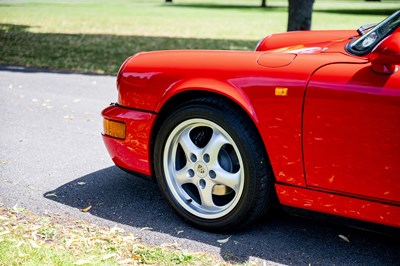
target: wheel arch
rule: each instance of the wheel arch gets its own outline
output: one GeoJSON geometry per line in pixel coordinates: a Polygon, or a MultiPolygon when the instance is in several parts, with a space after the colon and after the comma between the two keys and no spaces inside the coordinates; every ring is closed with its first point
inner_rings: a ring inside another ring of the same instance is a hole
{"type": "Polygon", "coordinates": [[[195,98],[195,97],[185,94],[195,94],[209,96],[223,97],[243,109],[253,121],[256,125],[258,123],[258,119],[250,100],[243,90],[229,83],[229,81],[225,81],[207,78],[194,78],[191,79],[180,81],[173,84],[168,88],[162,96],[160,101],[155,111],[159,114],[168,102],[176,102],[173,98],[180,97],[189,100],[195,98]]]}
{"type": "MultiPolygon", "coordinates": [[[[234,108],[249,121],[263,144],[264,151],[267,156],[267,161],[271,168],[272,169],[267,149],[257,125],[259,122],[253,107],[250,102],[250,100],[241,90],[239,91],[235,88],[224,83],[223,87],[216,88],[202,87],[180,87],[174,90],[175,93],[171,93],[172,89],[164,95],[163,99],[157,108],[157,116],[154,122],[151,134],[150,153],[151,162],[153,162],[155,139],[163,122],[175,109],[181,105],[183,105],[191,100],[201,98],[217,98],[226,102],[234,108]],[[229,92],[234,91],[235,93],[226,94],[228,88],[229,92]]],[[[152,163],[153,180],[155,178],[154,163],[152,163]]],[[[273,171],[271,171],[274,181],[275,179],[273,171]]]]}

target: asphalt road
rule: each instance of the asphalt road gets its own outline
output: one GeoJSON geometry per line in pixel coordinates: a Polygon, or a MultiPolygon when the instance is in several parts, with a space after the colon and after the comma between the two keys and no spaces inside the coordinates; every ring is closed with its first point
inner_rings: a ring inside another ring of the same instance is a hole
{"type": "Polygon", "coordinates": [[[0,204],[10,207],[17,205],[38,213],[52,212],[109,226],[119,226],[142,238],[144,242],[152,244],[174,243],[186,250],[208,252],[228,260],[234,259],[243,262],[250,260],[257,261],[261,264],[326,265],[400,265],[400,239],[332,224],[327,222],[300,218],[283,214],[274,216],[247,230],[230,234],[212,234],[195,229],[187,225],[177,218],[161,197],[156,184],[129,175],[115,167],[108,155],[101,138],[102,120],[100,113],[111,101],[116,101],[115,77],[51,72],[40,70],[0,66],[0,115],[2,124],[0,132],[0,204]],[[93,205],[89,213],[83,213],[78,209],[93,205]],[[222,244],[217,241],[225,238],[231,236],[227,243],[222,244]],[[351,242],[343,241],[338,235],[346,236],[351,242]],[[147,227],[152,230],[140,230],[147,227]]]}

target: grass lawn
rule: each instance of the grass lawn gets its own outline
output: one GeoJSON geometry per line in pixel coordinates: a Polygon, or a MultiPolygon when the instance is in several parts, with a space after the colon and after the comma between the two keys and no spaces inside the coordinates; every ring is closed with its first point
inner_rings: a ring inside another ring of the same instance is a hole
{"type": "MultiPolygon", "coordinates": [[[[162,0],[41,0],[0,0],[0,63],[99,73],[116,74],[120,65],[126,57],[139,51],[167,49],[233,49],[252,50],[260,39],[267,34],[285,31],[287,23],[287,0],[267,0],[268,8],[259,8],[260,0],[174,0],[174,4],[164,4],[162,0]]],[[[379,21],[400,8],[400,4],[397,0],[377,2],[367,2],[363,0],[347,1],[316,0],[313,16],[313,29],[356,29],[361,25],[379,21]]]]}
{"type": "Polygon", "coordinates": [[[26,210],[16,207],[9,209],[0,206],[0,265],[130,265],[222,265],[231,265],[204,253],[189,253],[180,249],[177,244],[170,244],[157,247],[142,244],[140,239],[136,238],[119,227],[110,228],[102,227],[77,220],[71,220],[56,214],[48,214],[40,217],[26,210]]]}

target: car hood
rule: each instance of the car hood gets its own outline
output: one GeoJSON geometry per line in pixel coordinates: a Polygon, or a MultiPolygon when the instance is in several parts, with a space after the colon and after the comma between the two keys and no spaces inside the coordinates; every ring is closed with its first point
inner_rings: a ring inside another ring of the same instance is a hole
{"type": "Polygon", "coordinates": [[[336,52],[343,53],[345,44],[358,35],[355,30],[336,30],[334,31],[298,31],[292,32],[271,34],[260,41],[256,48],[256,51],[263,51],[285,53],[306,54],[325,52],[336,52]]]}

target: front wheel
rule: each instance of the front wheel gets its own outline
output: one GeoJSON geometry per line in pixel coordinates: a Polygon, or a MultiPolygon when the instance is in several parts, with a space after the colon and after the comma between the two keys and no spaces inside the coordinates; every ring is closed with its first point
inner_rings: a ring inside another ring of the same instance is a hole
{"type": "Polygon", "coordinates": [[[192,224],[205,230],[228,230],[245,226],[262,216],[270,207],[273,195],[273,183],[267,158],[260,137],[248,119],[238,110],[221,99],[203,98],[191,101],[181,106],[167,117],[161,126],[155,142],[154,159],[156,178],[162,192],[172,207],[179,215],[192,224]]]}

